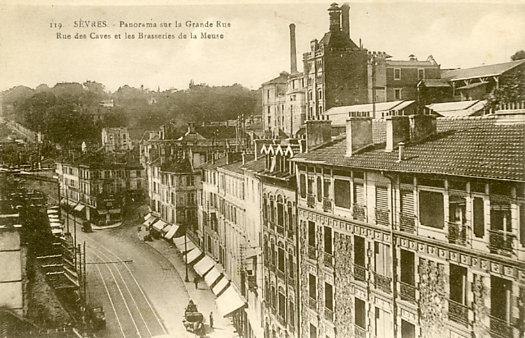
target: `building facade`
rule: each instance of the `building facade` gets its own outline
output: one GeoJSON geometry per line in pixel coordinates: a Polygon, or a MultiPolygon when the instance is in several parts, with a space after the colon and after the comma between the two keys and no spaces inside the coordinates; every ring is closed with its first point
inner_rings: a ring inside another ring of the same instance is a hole
{"type": "Polygon", "coordinates": [[[106,152],[107,151],[112,151],[116,152],[127,151],[131,150],[133,147],[132,142],[129,136],[129,133],[126,128],[103,128],[102,133],[102,144],[106,152]]]}
{"type": "Polygon", "coordinates": [[[308,153],[296,155],[297,172],[300,263],[301,333],[302,337],[456,337],[484,336],[499,337],[520,337],[523,333],[524,298],[525,210],[523,171],[523,151],[516,148],[514,141],[523,140],[523,125],[499,124],[490,119],[473,119],[443,120],[437,123],[432,116],[390,117],[386,124],[386,147],[374,144],[371,118],[350,118],[347,123],[347,136],[308,153]],[[509,161],[506,170],[498,165],[509,161]],[[491,149],[506,149],[503,153],[491,149]],[[477,167],[481,160],[486,166],[477,167]]]}

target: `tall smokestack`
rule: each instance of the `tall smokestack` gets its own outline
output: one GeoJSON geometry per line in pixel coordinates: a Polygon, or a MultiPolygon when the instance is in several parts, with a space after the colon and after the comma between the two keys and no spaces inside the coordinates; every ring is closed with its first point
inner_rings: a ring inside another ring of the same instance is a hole
{"type": "Polygon", "coordinates": [[[290,47],[291,67],[291,74],[296,73],[297,71],[297,65],[296,48],[295,27],[295,23],[294,25],[293,23],[289,25],[290,33],[290,47]]]}
{"type": "Polygon", "coordinates": [[[328,8],[329,16],[329,22],[330,20],[329,30],[330,32],[334,32],[341,31],[341,8],[336,4],[338,3],[332,3],[329,9],[328,8]]]}
{"type": "Polygon", "coordinates": [[[350,7],[348,3],[344,3],[341,7],[342,15],[342,30],[346,35],[350,37],[350,17],[349,15],[350,7]]]}

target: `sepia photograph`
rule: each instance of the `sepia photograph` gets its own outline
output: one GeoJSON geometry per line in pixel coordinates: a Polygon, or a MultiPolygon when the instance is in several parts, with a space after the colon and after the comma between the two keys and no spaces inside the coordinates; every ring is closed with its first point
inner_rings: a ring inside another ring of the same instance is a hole
{"type": "Polygon", "coordinates": [[[358,0],[353,2],[232,0],[191,2],[178,0],[124,1],[0,0],[0,338],[525,338],[525,4],[524,0],[448,1],[358,0]]]}

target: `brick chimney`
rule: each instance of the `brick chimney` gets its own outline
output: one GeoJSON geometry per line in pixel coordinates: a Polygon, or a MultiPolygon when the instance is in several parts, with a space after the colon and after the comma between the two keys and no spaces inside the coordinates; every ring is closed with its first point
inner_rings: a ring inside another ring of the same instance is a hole
{"type": "Polygon", "coordinates": [[[409,141],[410,137],[410,122],[408,116],[391,116],[386,118],[386,146],[385,151],[392,152],[397,146],[401,142],[405,142],[409,141]]]}
{"type": "Polygon", "coordinates": [[[332,32],[336,32],[341,30],[341,8],[336,4],[338,3],[332,3],[329,9],[328,8],[329,16],[329,22],[330,20],[329,31],[332,32]]]}
{"type": "Polygon", "coordinates": [[[293,23],[289,25],[290,33],[290,48],[291,74],[293,74],[297,72],[297,58],[296,53],[297,55],[296,48],[295,25],[293,23]]]}
{"type": "Polygon", "coordinates": [[[350,16],[349,11],[350,13],[350,7],[348,3],[344,3],[341,7],[342,15],[342,30],[349,38],[350,36],[350,16]]]}
{"type": "Polygon", "coordinates": [[[372,117],[349,117],[346,121],[346,155],[344,156],[350,157],[358,151],[373,144],[372,131],[372,117]]]}
{"type": "Polygon", "coordinates": [[[320,145],[325,143],[331,140],[331,120],[305,120],[306,126],[306,152],[310,151],[313,148],[320,145]]]}
{"type": "Polygon", "coordinates": [[[415,115],[409,115],[410,125],[410,141],[415,142],[419,141],[431,135],[436,134],[437,130],[436,117],[432,115],[426,115],[419,114],[415,115]]]}

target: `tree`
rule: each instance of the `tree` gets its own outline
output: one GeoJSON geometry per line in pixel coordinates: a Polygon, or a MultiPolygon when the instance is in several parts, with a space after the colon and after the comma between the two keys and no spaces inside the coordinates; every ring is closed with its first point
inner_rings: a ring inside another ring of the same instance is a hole
{"type": "Polygon", "coordinates": [[[511,56],[511,60],[514,61],[525,59],[525,50],[519,50],[511,56]]]}

